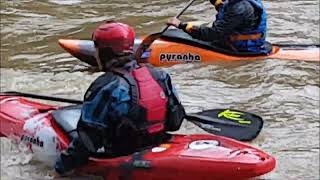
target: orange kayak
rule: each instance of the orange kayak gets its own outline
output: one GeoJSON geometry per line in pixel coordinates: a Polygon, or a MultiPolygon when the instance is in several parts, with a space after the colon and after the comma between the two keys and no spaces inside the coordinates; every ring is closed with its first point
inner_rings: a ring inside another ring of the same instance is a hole
{"type": "MultiPolygon", "coordinates": [[[[213,63],[217,61],[228,61],[251,60],[276,59],[285,60],[313,61],[318,62],[320,61],[320,50],[319,45],[312,46],[300,45],[269,45],[272,49],[271,53],[267,55],[262,55],[243,53],[236,53],[210,45],[210,43],[193,39],[187,34],[181,31],[175,30],[169,30],[160,38],[153,42],[148,51],[142,55],[143,59],[156,66],[169,66],[177,64],[190,63],[213,63]]],[[[75,57],[93,66],[97,66],[94,58],[95,52],[94,43],[89,40],[82,40],[60,39],[59,42],[60,46],[75,57]]],[[[135,48],[137,48],[142,41],[143,37],[135,40],[135,48]]]]}

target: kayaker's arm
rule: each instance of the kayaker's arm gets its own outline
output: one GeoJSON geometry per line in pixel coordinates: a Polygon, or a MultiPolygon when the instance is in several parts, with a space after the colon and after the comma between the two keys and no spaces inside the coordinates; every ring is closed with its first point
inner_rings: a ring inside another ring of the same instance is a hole
{"type": "Polygon", "coordinates": [[[221,40],[229,34],[233,33],[235,30],[247,27],[247,23],[243,23],[243,19],[249,22],[256,21],[251,17],[254,17],[254,9],[248,2],[244,1],[240,1],[225,11],[224,18],[220,20],[216,20],[211,27],[203,26],[196,26],[191,23],[181,22],[178,20],[169,20],[168,23],[177,27],[178,28],[183,30],[192,36],[193,38],[205,41],[214,41],[221,40]]]}
{"type": "Polygon", "coordinates": [[[210,42],[219,40],[223,40],[223,37],[231,31],[239,24],[236,20],[235,22],[236,17],[232,19],[220,20],[214,22],[212,27],[202,26],[196,26],[191,24],[193,23],[180,23],[179,28],[183,30],[193,37],[193,38],[205,41],[210,41],[210,42]]]}

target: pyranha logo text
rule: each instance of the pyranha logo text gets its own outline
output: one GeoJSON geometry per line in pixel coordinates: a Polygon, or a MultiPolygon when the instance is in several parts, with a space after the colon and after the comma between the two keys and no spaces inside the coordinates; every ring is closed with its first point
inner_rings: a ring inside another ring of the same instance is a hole
{"type": "Polygon", "coordinates": [[[39,137],[35,138],[31,137],[32,136],[22,135],[21,140],[22,141],[28,142],[38,146],[41,147],[43,147],[44,143],[43,141],[39,140],[39,137]]]}
{"type": "Polygon", "coordinates": [[[161,62],[201,62],[201,56],[197,54],[187,53],[161,53],[159,58],[161,62]]]}

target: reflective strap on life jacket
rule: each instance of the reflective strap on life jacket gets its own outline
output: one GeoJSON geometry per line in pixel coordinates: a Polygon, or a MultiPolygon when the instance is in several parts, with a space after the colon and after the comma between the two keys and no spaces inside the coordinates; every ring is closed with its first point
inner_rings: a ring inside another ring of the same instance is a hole
{"type": "Polygon", "coordinates": [[[256,33],[258,34],[247,34],[231,35],[230,37],[230,41],[240,41],[253,40],[257,40],[263,37],[261,33],[256,33]]]}

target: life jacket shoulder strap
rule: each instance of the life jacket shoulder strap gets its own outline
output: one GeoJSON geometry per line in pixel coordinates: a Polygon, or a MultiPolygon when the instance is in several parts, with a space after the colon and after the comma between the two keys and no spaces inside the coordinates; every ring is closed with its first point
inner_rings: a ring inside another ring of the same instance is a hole
{"type": "MultiPolygon", "coordinates": [[[[119,69],[114,69],[113,72],[126,80],[126,82],[130,85],[130,89],[132,96],[132,103],[137,103],[139,98],[139,92],[137,84],[135,80],[131,74],[127,72],[123,71],[119,69]]],[[[153,79],[156,80],[164,91],[167,91],[167,87],[168,88],[164,81],[161,80],[161,72],[160,72],[153,67],[152,65],[146,64],[141,66],[141,68],[145,68],[144,67],[148,69],[153,79]]]]}
{"type": "Polygon", "coordinates": [[[130,88],[129,90],[131,94],[131,103],[135,104],[138,103],[139,96],[139,92],[137,84],[135,80],[131,74],[127,72],[119,70],[120,69],[113,69],[112,72],[120,76],[121,77],[129,84],[130,88]]]}
{"type": "Polygon", "coordinates": [[[89,87],[86,92],[84,96],[84,101],[87,101],[92,99],[100,90],[102,88],[107,84],[115,80],[116,78],[112,72],[107,72],[97,78],[89,87]]]}
{"type": "Polygon", "coordinates": [[[145,65],[148,69],[152,76],[159,84],[164,91],[167,91],[167,86],[166,86],[164,81],[161,80],[161,76],[162,76],[161,72],[157,70],[152,66],[148,64],[146,65],[145,65]]]}

